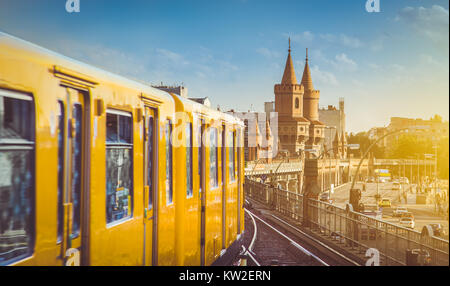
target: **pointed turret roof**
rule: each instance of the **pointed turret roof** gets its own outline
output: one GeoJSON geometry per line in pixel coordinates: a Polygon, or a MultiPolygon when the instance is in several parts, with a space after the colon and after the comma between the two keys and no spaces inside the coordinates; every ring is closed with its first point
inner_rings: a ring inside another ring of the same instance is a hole
{"type": "Polygon", "coordinates": [[[312,90],[314,89],[312,81],[311,74],[308,61],[308,49],[306,49],[306,60],[303,75],[301,83],[304,87],[305,91],[308,90],[312,90]]]}
{"type": "Polygon", "coordinates": [[[347,140],[346,135],[344,131],[342,131],[341,134],[341,140],[345,145],[347,142],[347,140]]]}
{"type": "Polygon", "coordinates": [[[293,64],[291,56],[290,39],[289,37],[289,46],[288,55],[284,72],[281,84],[297,84],[297,81],[293,64]]]}
{"type": "Polygon", "coordinates": [[[338,132],[336,131],[335,130],[335,134],[334,138],[333,143],[338,144],[339,144],[339,143],[341,140],[341,138],[338,132]]]}

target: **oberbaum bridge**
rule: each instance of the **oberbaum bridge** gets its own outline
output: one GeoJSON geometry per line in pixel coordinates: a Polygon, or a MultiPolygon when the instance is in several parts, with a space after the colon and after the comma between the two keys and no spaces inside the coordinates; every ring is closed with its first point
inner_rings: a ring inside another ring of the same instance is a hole
{"type": "Polygon", "coordinates": [[[357,191],[355,182],[371,176],[376,177],[375,169],[386,169],[400,177],[407,177],[411,181],[420,177],[428,167],[430,171],[435,167],[435,160],[397,159],[376,159],[371,156],[371,148],[388,136],[409,130],[403,129],[391,131],[378,139],[358,158],[348,158],[347,149],[359,149],[358,145],[347,144],[345,133],[340,134],[336,131],[332,144],[324,144],[325,132],[334,128],[319,121],[319,104],[320,90],[314,90],[308,60],[308,50],[306,50],[306,60],[301,84],[297,83],[289,44],[289,52],[281,84],[275,84],[275,113],[271,113],[270,118],[265,120],[265,127],[248,116],[244,116],[247,129],[245,136],[247,162],[245,170],[245,196],[266,204],[276,212],[297,222],[322,238],[327,237],[326,243],[334,244],[341,248],[349,248],[356,251],[356,256],[366,255],[373,247],[380,253],[379,265],[409,265],[404,254],[411,249],[417,248],[431,253],[432,265],[449,265],[449,248],[448,241],[434,236],[429,228],[427,233],[411,230],[361,214],[364,207],[359,202],[362,193],[357,191]],[[343,208],[319,200],[319,195],[324,192],[350,182],[349,203],[343,208]]]}

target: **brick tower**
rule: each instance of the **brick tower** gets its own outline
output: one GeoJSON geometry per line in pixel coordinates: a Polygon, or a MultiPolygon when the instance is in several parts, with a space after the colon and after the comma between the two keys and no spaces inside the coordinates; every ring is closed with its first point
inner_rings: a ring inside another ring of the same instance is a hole
{"type": "Polygon", "coordinates": [[[276,84],[274,88],[275,98],[275,110],[278,114],[278,133],[280,140],[280,146],[279,150],[285,150],[289,151],[290,156],[296,155],[298,151],[305,148],[305,143],[309,136],[309,127],[310,123],[307,119],[303,117],[304,107],[304,87],[300,84],[297,83],[295,72],[291,55],[290,38],[289,43],[288,55],[282,80],[280,84],[276,84]]]}
{"type": "Polygon", "coordinates": [[[305,149],[312,149],[316,150],[316,154],[319,155],[322,143],[324,139],[325,133],[325,124],[319,121],[319,105],[320,91],[314,89],[309,66],[308,53],[308,49],[306,49],[306,58],[304,70],[301,84],[304,88],[303,103],[303,114],[306,119],[310,122],[309,131],[309,135],[308,139],[305,144],[305,149]]]}

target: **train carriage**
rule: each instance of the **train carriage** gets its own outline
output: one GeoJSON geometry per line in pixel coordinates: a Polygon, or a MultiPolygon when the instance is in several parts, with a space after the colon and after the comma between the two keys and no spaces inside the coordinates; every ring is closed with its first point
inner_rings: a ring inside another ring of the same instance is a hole
{"type": "Polygon", "coordinates": [[[243,230],[243,162],[242,141],[243,123],[238,119],[183,98],[75,61],[0,32],[0,265],[210,265],[216,263],[239,244],[243,230]]]}

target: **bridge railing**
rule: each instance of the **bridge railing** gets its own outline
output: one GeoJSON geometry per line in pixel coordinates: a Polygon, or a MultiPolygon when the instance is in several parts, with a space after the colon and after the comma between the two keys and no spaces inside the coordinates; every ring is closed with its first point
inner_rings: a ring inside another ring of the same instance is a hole
{"type": "Polygon", "coordinates": [[[303,195],[272,187],[246,178],[245,185],[246,196],[265,204],[280,214],[303,224],[312,231],[327,239],[332,243],[364,256],[367,250],[371,248],[376,249],[380,255],[380,265],[407,265],[406,256],[407,250],[419,249],[428,253],[431,260],[430,265],[449,265],[449,242],[434,236],[424,236],[420,232],[402,227],[370,216],[344,209],[328,203],[308,198],[306,205],[306,219],[304,215],[304,199],[303,195]]]}
{"type": "Polygon", "coordinates": [[[261,203],[265,204],[278,212],[283,215],[299,221],[303,218],[303,196],[299,194],[281,189],[273,187],[263,183],[251,180],[246,178],[245,183],[245,192],[246,196],[251,198],[261,203]]]}
{"type": "Polygon", "coordinates": [[[330,238],[336,242],[345,246],[363,255],[371,248],[375,249],[380,253],[381,265],[407,265],[406,256],[407,250],[419,249],[428,253],[431,260],[430,265],[449,265],[449,242],[434,236],[426,236],[417,231],[403,227],[359,213],[351,211],[320,201],[308,199],[308,220],[312,230],[330,238]]]}

